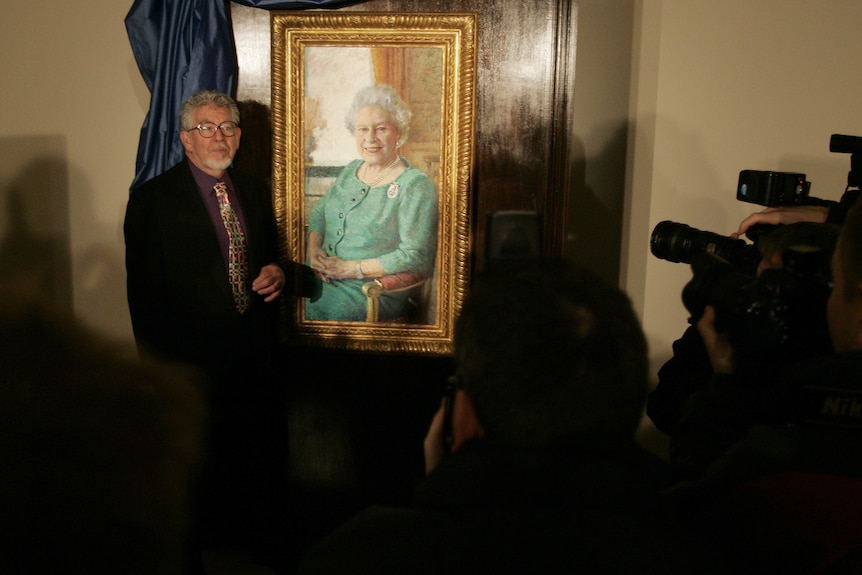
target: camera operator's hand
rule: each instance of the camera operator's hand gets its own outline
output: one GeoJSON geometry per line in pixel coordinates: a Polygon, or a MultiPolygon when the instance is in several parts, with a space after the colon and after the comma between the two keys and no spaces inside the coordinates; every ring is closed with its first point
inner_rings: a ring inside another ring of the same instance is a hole
{"type": "Polygon", "coordinates": [[[696,324],[698,331],[701,335],[714,373],[723,374],[730,374],[734,372],[733,351],[732,347],[724,335],[718,333],[715,328],[715,310],[712,306],[707,305],[702,316],[696,324]]]}
{"type": "Polygon", "coordinates": [[[826,223],[829,212],[829,207],[818,205],[801,205],[793,206],[768,207],[761,211],[750,215],[742,221],[737,231],[730,235],[738,240],[748,229],[757,224],[765,224],[769,225],[788,224],[804,222],[826,223]]]}

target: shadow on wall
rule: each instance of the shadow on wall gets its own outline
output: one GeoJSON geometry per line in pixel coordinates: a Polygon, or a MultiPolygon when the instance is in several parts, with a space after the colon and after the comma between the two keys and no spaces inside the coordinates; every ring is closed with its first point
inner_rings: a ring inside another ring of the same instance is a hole
{"type": "Polygon", "coordinates": [[[29,136],[25,137],[0,139],[0,282],[29,295],[43,299],[62,309],[72,311],[72,290],[69,221],[69,192],[67,163],[65,157],[65,138],[61,136],[29,136]]]}
{"type": "Polygon", "coordinates": [[[584,143],[579,140],[571,141],[572,156],[577,158],[573,166],[572,184],[573,188],[568,207],[566,255],[591,269],[612,285],[619,285],[622,239],[622,226],[626,168],[625,163],[628,127],[624,124],[612,129],[612,134],[603,149],[595,156],[585,157],[584,143]]]}
{"type": "Polygon", "coordinates": [[[239,109],[242,132],[241,146],[236,153],[233,164],[236,169],[256,176],[271,189],[273,165],[272,139],[273,131],[270,108],[266,104],[252,100],[245,100],[236,102],[239,109]]]}
{"type": "Polygon", "coordinates": [[[60,135],[0,137],[0,281],[6,288],[18,290],[29,298],[38,298],[61,310],[66,310],[110,336],[131,337],[131,332],[125,295],[125,277],[122,241],[115,224],[101,225],[97,219],[92,187],[81,170],[77,170],[68,162],[66,137],[60,135]],[[73,225],[76,232],[76,246],[71,241],[73,225]]]}

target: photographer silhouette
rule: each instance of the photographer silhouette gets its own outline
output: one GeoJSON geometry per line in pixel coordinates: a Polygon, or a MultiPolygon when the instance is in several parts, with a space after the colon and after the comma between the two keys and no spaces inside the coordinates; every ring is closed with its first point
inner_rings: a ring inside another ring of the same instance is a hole
{"type": "Polygon", "coordinates": [[[710,525],[711,532],[769,573],[860,572],[862,565],[862,473],[858,457],[862,443],[862,349],[862,204],[856,204],[847,214],[832,257],[833,288],[827,303],[826,316],[833,353],[809,360],[775,365],[766,380],[755,385],[737,370],[734,346],[716,329],[714,311],[709,305],[696,326],[714,374],[708,384],[685,399],[674,433],[676,463],[688,477],[670,492],[678,504],[710,525]]]}

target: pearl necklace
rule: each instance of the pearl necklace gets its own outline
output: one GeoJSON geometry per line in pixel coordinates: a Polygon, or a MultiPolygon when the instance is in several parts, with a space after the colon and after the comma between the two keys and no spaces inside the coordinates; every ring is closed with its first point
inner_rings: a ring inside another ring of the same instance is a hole
{"type": "MultiPolygon", "coordinates": [[[[380,175],[371,182],[366,182],[370,188],[374,187],[386,177],[396,166],[400,161],[400,157],[396,156],[394,160],[380,175]]],[[[363,172],[367,172],[368,163],[363,164],[364,168],[363,172]]]]}

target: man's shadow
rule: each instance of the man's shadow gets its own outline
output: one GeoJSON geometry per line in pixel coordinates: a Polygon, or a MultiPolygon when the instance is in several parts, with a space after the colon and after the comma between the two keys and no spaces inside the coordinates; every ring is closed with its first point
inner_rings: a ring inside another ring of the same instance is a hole
{"type": "Polygon", "coordinates": [[[65,310],[72,311],[72,293],[67,174],[67,166],[63,159],[50,155],[36,157],[23,166],[0,192],[0,205],[3,209],[0,215],[0,284],[30,298],[37,298],[65,310]]]}

